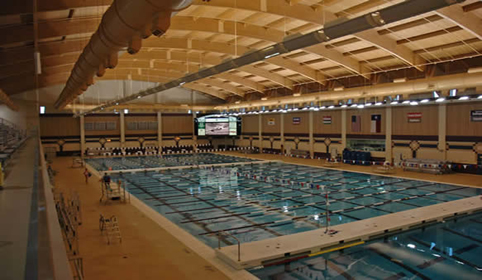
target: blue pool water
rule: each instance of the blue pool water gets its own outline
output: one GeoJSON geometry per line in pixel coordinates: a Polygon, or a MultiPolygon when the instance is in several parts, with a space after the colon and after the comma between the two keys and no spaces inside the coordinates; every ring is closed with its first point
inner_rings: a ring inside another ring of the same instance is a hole
{"type": "Polygon", "coordinates": [[[191,165],[199,165],[214,164],[229,163],[246,162],[257,161],[253,159],[242,158],[224,155],[205,153],[198,154],[181,154],[157,156],[124,157],[98,158],[86,159],[85,161],[94,168],[99,171],[114,170],[122,170],[135,169],[152,168],[169,167],[191,165]]]}
{"type": "Polygon", "coordinates": [[[452,280],[459,279],[463,280],[482,279],[482,218],[482,214],[477,214],[406,232],[340,251],[328,253],[283,264],[249,271],[263,280],[274,279],[288,280],[293,279],[319,280],[332,279],[423,279],[452,280]]]}
{"type": "MultiPolygon", "coordinates": [[[[217,246],[217,234],[222,231],[230,232],[243,243],[317,229],[326,225],[327,195],[329,200],[328,216],[331,220],[330,225],[336,225],[464,198],[482,194],[482,190],[452,185],[357,173],[274,162],[270,163],[252,163],[247,165],[206,169],[174,169],[155,172],[124,173],[111,175],[115,181],[121,179],[128,188],[130,193],[196,237],[212,247],[217,246]]],[[[222,240],[222,245],[232,245],[234,240],[227,238],[222,240]]]]}

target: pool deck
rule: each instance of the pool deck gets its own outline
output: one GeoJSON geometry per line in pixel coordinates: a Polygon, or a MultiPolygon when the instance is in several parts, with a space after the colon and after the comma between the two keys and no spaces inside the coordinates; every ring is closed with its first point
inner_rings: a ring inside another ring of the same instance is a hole
{"type": "Polygon", "coordinates": [[[330,227],[329,229],[339,232],[332,235],[325,233],[325,228],[247,243],[241,244],[241,261],[238,261],[238,245],[223,247],[220,249],[216,249],[216,255],[237,269],[247,269],[282,260],[304,256],[356,242],[377,238],[383,234],[407,230],[415,226],[436,221],[441,222],[445,218],[465,214],[469,214],[482,209],[482,196],[478,196],[458,200],[395,213],[330,227]]]}
{"type": "MultiPolygon", "coordinates": [[[[236,269],[230,265],[210,248],[205,252],[207,245],[199,246],[200,242],[181,229],[173,227],[172,223],[162,223],[162,216],[144,204],[138,205],[133,199],[131,204],[121,204],[113,203],[106,205],[99,205],[100,190],[97,180],[93,177],[87,185],[83,180],[82,169],[69,168],[72,158],[57,158],[54,162],[54,167],[59,173],[56,177],[59,187],[66,192],[76,190],[80,194],[83,207],[83,224],[80,228],[80,238],[81,254],[84,259],[86,277],[98,279],[162,279],[253,279],[257,278],[243,270],[238,270],[245,273],[234,276],[228,272],[236,269]],[[99,213],[110,215],[114,214],[118,217],[124,241],[122,245],[107,245],[100,235],[98,228],[98,218],[99,213]],[[189,242],[193,239],[198,242],[189,242]]],[[[468,185],[482,188],[482,177],[477,175],[461,174],[436,175],[402,171],[396,168],[395,176],[414,179],[435,181],[443,183],[468,185]]],[[[294,163],[322,167],[322,162],[318,160],[302,159],[266,154],[256,155],[246,155],[252,159],[271,160],[280,160],[287,163],[294,163]]],[[[341,164],[339,170],[354,171],[372,173],[371,167],[341,164]]],[[[364,227],[363,221],[341,225],[354,231],[360,231],[360,227],[364,227]]],[[[272,250],[262,246],[251,251],[262,256],[272,250]]],[[[322,239],[321,235],[324,230],[305,232],[300,234],[316,234],[309,239],[322,239]]],[[[223,152],[222,154],[247,157],[238,152],[223,152]]],[[[250,243],[241,245],[242,254],[248,253],[247,247],[250,243]]],[[[342,237],[343,230],[338,234],[324,239],[330,239],[342,237]]],[[[340,241],[326,241],[327,243],[338,244],[340,241]]],[[[233,266],[237,263],[236,250],[233,266]]],[[[230,247],[226,247],[220,250],[224,253],[230,247]]],[[[481,199],[477,197],[468,199],[476,201],[481,199]]],[[[288,243],[279,248],[287,249],[288,243]]],[[[275,241],[272,248],[279,247],[275,241]]],[[[258,241],[260,242],[272,242],[273,240],[258,241]]],[[[401,223],[389,221],[393,225],[401,223]]],[[[391,214],[377,218],[389,217],[391,214]]],[[[462,213],[462,208],[456,210],[462,213]]],[[[422,211],[421,207],[415,211],[422,211]]]]}

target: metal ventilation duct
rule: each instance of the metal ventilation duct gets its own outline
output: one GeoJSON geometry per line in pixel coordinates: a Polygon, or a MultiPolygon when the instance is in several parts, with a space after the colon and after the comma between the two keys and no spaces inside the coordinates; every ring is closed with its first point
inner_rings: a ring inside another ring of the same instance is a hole
{"type": "Polygon", "coordinates": [[[220,64],[183,77],[140,92],[121,99],[110,102],[95,108],[86,113],[98,111],[104,108],[131,101],[137,98],[153,94],[191,82],[247,65],[272,57],[299,49],[314,45],[345,36],[388,24],[435,10],[454,4],[463,2],[466,0],[407,0],[407,1],[370,13],[351,19],[346,19],[338,20],[326,24],[323,29],[302,35],[288,38],[282,42],[260,50],[248,53],[238,58],[226,61],[220,64]]]}
{"type": "Polygon", "coordinates": [[[411,94],[438,91],[444,91],[452,89],[459,89],[482,86],[482,73],[470,74],[464,73],[460,74],[450,75],[418,80],[408,81],[404,83],[389,83],[345,89],[342,91],[331,91],[319,93],[305,94],[298,96],[288,96],[273,98],[263,101],[264,100],[257,101],[254,105],[249,104],[253,102],[242,102],[238,104],[229,104],[214,106],[215,110],[229,110],[238,109],[256,106],[274,106],[279,105],[329,101],[334,100],[360,99],[362,98],[369,99],[375,97],[379,97],[399,95],[407,96],[411,94]]]}
{"type": "Polygon", "coordinates": [[[94,75],[103,76],[106,68],[110,69],[115,68],[118,62],[118,57],[121,51],[126,51],[130,54],[135,54],[141,49],[142,43],[142,39],[146,39],[152,35],[161,36],[166,32],[170,25],[170,21],[172,13],[186,8],[192,3],[192,0],[115,0],[103,16],[101,23],[75,64],[70,76],[61,94],[55,104],[55,108],[62,109],[63,108],[94,83],[94,75]]]}

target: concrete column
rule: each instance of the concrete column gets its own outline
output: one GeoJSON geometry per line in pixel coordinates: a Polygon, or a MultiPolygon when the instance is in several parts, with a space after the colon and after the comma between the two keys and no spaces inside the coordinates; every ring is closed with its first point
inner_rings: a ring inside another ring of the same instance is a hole
{"type": "Polygon", "coordinates": [[[119,116],[120,114],[120,137],[121,147],[125,147],[125,117],[124,112],[125,111],[121,110],[119,116]]]}
{"type": "Polygon", "coordinates": [[[157,120],[158,126],[157,124],[158,143],[158,147],[162,147],[162,141],[163,137],[162,128],[162,114],[161,112],[157,112],[157,120]]]}
{"type": "Polygon", "coordinates": [[[386,138],[385,142],[386,150],[386,161],[392,163],[393,154],[392,147],[392,107],[388,106],[386,108],[386,127],[385,132],[386,138]]]}
{"type": "Polygon", "coordinates": [[[341,154],[346,147],[347,145],[347,111],[346,109],[342,109],[341,114],[341,137],[342,141],[341,150],[340,152],[341,154]]]}
{"type": "Polygon", "coordinates": [[[314,113],[315,112],[311,111],[309,113],[309,138],[310,154],[311,158],[314,158],[314,132],[313,134],[314,128],[314,121],[313,117],[314,113]]]}
{"type": "Polygon", "coordinates": [[[195,122],[194,122],[197,117],[197,115],[195,111],[192,112],[192,116],[193,132],[193,141],[195,148],[197,145],[197,136],[195,132],[195,128],[196,129],[194,125],[195,122]]]}
{"type": "Polygon", "coordinates": [[[263,147],[262,130],[262,114],[258,114],[258,118],[259,132],[259,145],[260,153],[262,153],[263,147]]]}
{"type": "MultiPolygon", "coordinates": [[[[284,128],[284,116],[281,112],[280,115],[280,132],[281,144],[283,148],[284,149],[285,149],[285,145],[284,128]]],[[[283,154],[284,154],[284,152],[283,150],[279,151],[283,154]]]]}
{"type": "Polygon", "coordinates": [[[86,149],[85,132],[85,124],[84,115],[80,115],[80,145],[81,157],[84,157],[85,149],[86,149]]]}
{"type": "Polygon", "coordinates": [[[442,154],[442,160],[447,160],[446,141],[447,118],[446,108],[446,104],[441,104],[439,105],[438,114],[438,149],[442,154]]]}

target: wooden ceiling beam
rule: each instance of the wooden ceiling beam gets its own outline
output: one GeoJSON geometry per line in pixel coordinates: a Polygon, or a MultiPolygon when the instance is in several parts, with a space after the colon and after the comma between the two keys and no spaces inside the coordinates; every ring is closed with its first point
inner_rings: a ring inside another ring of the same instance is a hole
{"type": "MultiPolygon", "coordinates": [[[[107,6],[112,4],[113,0],[64,0],[60,1],[56,0],[43,0],[38,2],[37,7],[39,12],[73,9],[77,8],[90,7],[107,6]]],[[[13,1],[9,1],[8,5],[3,5],[0,11],[0,16],[9,15],[22,14],[26,14],[33,13],[33,9],[32,0],[17,0],[13,1]]]]}
{"type": "Polygon", "coordinates": [[[452,22],[465,30],[470,33],[477,38],[482,39],[482,23],[480,18],[474,14],[469,12],[464,12],[463,6],[457,5],[453,5],[436,11],[437,14],[452,22]]]}
{"type": "Polygon", "coordinates": [[[206,86],[196,83],[190,83],[188,84],[184,84],[182,87],[189,89],[190,89],[213,96],[225,101],[229,96],[226,94],[215,89],[211,87],[206,86]]]}

